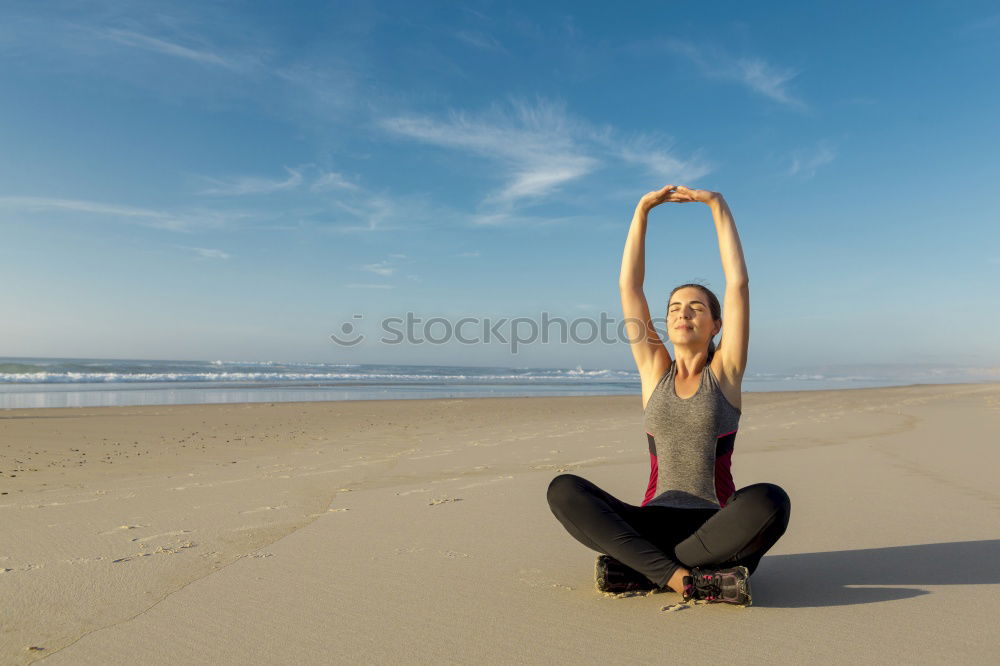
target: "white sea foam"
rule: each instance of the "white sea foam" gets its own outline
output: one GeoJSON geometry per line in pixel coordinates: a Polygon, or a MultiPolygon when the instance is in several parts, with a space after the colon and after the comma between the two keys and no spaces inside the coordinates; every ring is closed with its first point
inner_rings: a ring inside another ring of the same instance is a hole
{"type": "Polygon", "coordinates": [[[39,384],[62,383],[115,383],[244,382],[248,383],[263,382],[271,383],[292,382],[442,382],[525,382],[597,380],[626,381],[639,379],[637,374],[624,371],[601,370],[593,371],[553,370],[542,370],[537,372],[512,374],[464,373],[451,374],[408,372],[253,372],[223,371],[188,372],[82,372],[78,371],[62,372],[30,372],[0,373],[0,383],[39,384]]]}
{"type": "MultiPolygon", "coordinates": [[[[325,362],[245,361],[212,360],[208,361],[0,358],[0,408],[202,403],[217,402],[253,402],[562,395],[640,395],[640,376],[633,370],[576,367],[564,368],[520,368],[425,365],[360,364],[325,362]]],[[[783,372],[749,371],[743,377],[743,392],[866,388],[912,384],[981,381],[997,381],[997,367],[920,364],[854,364],[794,367],[783,372]]]]}

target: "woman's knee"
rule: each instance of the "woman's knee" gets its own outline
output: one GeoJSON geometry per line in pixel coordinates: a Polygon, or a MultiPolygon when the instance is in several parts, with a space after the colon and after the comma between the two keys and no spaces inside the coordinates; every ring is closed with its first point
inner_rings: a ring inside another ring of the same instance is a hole
{"type": "Polygon", "coordinates": [[[559,474],[551,480],[548,486],[547,493],[547,500],[550,506],[565,506],[566,502],[580,492],[583,479],[575,474],[559,474]]]}
{"type": "Polygon", "coordinates": [[[768,483],[757,483],[742,489],[737,493],[743,501],[750,501],[761,507],[761,510],[775,517],[775,522],[787,525],[790,515],[791,504],[790,499],[785,490],[776,484],[768,483]]]}

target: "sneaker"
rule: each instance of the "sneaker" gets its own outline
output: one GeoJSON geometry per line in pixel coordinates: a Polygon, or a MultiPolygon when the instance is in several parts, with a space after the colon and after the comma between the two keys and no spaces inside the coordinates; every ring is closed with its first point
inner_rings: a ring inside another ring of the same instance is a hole
{"type": "Polygon", "coordinates": [[[751,594],[748,569],[744,566],[735,567],[715,570],[695,568],[691,569],[691,575],[683,578],[684,588],[682,595],[684,601],[695,600],[702,600],[708,602],[719,602],[745,606],[751,606],[751,594]]]}
{"type": "Polygon", "coordinates": [[[599,591],[613,593],[648,590],[658,587],[645,576],[607,555],[603,554],[597,557],[595,568],[596,586],[599,591]]]}

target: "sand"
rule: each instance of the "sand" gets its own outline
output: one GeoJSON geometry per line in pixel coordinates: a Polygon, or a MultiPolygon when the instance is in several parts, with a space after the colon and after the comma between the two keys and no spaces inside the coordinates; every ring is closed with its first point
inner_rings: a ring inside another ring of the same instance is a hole
{"type": "Polygon", "coordinates": [[[1000,447],[1000,383],[798,392],[746,393],[732,469],[737,487],[764,481],[780,484],[793,500],[790,527],[753,575],[754,606],[745,608],[714,604],[682,605],[672,591],[613,597],[594,589],[594,553],[572,539],[551,514],[544,498],[548,482],[559,472],[577,473],[633,505],[641,501],[649,473],[639,396],[469,399],[9,410],[0,413],[0,663],[102,664],[383,663],[758,663],[763,662],[976,663],[996,660],[1000,603],[1000,447]]]}

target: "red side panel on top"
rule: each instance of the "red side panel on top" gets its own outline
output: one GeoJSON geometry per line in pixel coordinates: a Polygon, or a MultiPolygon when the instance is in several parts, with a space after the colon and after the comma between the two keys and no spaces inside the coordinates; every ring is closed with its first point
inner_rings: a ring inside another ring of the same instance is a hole
{"type": "Polygon", "coordinates": [[[647,432],[647,438],[648,442],[651,468],[647,489],[643,500],[640,506],[644,506],[655,497],[658,477],[658,462],[656,452],[655,441],[653,435],[647,432]]]}
{"type": "Polygon", "coordinates": [[[644,498],[640,506],[644,506],[655,497],[656,486],[658,475],[658,462],[655,454],[650,454],[650,458],[651,470],[649,478],[648,485],[644,498]]]}
{"type": "Polygon", "coordinates": [[[731,463],[735,440],[736,430],[719,437],[717,443],[715,467],[715,486],[717,498],[721,506],[725,507],[729,499],[735,493],[735,486],[731,472],[731,463]]]}

